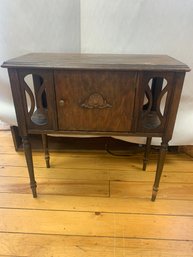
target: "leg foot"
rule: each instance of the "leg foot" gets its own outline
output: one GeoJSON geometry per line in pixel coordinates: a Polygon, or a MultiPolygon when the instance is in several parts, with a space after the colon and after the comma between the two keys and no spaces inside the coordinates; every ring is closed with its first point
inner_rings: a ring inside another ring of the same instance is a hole
{"type": "Polygon", "coordinates": [[[33,198],[37,198],[37,194],[36,189],[37,185],[35,184],[36,185],[32,185],[30,184],[33,196],[33,198]]]}
{"type": "Polygon", "coordinates": [[[47,135],[43,134],[42,135],[42,140],[43,146],[45,157],[46,167],[49,168],[50,168],[50,159],[48,147],[48,139],[47,135]]]}
{"type": "Polygon", "coordinates": [[[161,144],[160,152],[157,165],[156,173],[153,189],[152,196],[151,200],[154,201],[155,201],[157,194],[157,193],[159,189],[159,184],[161,176],[163,169],[165,159],[167,151],[168,143],[163,141],[161,144]]]}
{"type": "Polygon", "coordinates": [[[158,189],[153,188],[152,194],[151,201],[155,201],[156,199],[157,194],[158,190],[158,189]]]}
{"type": "Polygon", "coordinates": [[[28,169],[29,176],[30,180],[30,184],[33,196],[35,199],[37,196],[37,194],[36,189],[37,185],[35,180],[33,164],[32,156],[31,145],[27,136],[23,137],[22,138],[24,151],[27,165],[28,169]]]}

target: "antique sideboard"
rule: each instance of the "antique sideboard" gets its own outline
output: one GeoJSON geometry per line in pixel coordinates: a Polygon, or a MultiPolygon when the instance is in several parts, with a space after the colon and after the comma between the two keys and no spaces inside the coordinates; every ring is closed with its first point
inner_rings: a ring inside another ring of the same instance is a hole
{"type": "Polygon", "coordinates": [[[33,197],[37,197],[31,147],[28,136],[30,134],[42,134],[46,164],[50,168],[47,134],[78,134],[114,136],[112,135],[146,137],[146,147],[143,164],[143,171],[146,167],[152,137],[158,137],[162,138],[153,188],[152,201],[156,198],[169,140],[171,140],[184,79],[186,72],[190,70],[188,66],[166,55],[136,55],[84,54],[42,53],[32,53],[4,62],[2,66],[8,68],[9,75],[19,130],[23,143],[33,197]]]}

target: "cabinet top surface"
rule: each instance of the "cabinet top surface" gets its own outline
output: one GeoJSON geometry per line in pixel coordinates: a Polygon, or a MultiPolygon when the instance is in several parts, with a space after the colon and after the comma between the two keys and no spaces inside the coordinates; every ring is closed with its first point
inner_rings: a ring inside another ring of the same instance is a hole
{"type": "Polygon", "coordinates": [[[3,63],[2,67],[11,68],[11,67],[20,68],[43,68],[66,69],[97,69],[120,70],[150,70],[169,71],[167,70],[176,71],[190,71],[190,68],[185,64],[169,56],[165,55],[156,55],[122,54],[79,54],[57,53],[30,53],[7,61],[3,63]]]}

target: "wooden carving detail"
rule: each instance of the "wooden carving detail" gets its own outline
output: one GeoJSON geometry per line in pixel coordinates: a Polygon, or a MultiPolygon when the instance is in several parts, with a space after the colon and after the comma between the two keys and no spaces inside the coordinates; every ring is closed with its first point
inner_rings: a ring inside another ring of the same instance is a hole
{"type": "Polygon", "coordinates": [[[143,109],[144,110],[143,115],[145,115],[151,111],[152,105],[152,94],[151,89],[148,84],[147,86],[146,84],[145,90],[145,94],[144,98],[147,98],[147,103],[144,104],[143,109]]]}
{"type": "Polygon", "coordinates": [[[158,115],[161,120],[163,119],[165,111],[166,103],[167,96],[168,92],[168,86],[166,86],[161,92],[158,99],[157,103],[157,107],[156,110],[158,115]],[[162,101],[164,98],[165,95],[165,100],[163,104],[162,105],[162,101]],[[162,113],[161,109],[162,107],[163,111],[162,113]]]}
{"type": "Polygon", "coordinates": [[[28,112],[29,116],[32,116],[33,113],[35,108],[35,101],[34,96],[31,90],[25,81],[24,85],[24,89],[26,94],[26,99],[28,95],[28,98],[29,96],[30,106],[28,112]]]}
{"type": "Polygon", "coordinates": [[[41,125],[45,125],[48,123],[47,112],[47,108],[45,108],[45,100],[47,105],[45,87],[43,80],[43,78],[38,75],[34,74],[29,74],[24,77],[24,88],[26,96],[28,95],[29,99],[26,98],[27,107],[28,111],[28,115],[31,121],[35,124],[40,126],[41,125]],[[30,108],[27,106],[30,105],[30,108]]]}
{"type": "Polygon", "coordinates": [[[151,79],[150,79],[148,84],[146,85],[144,93],[144,101],[142,115],[142,123],[144,128],[149,129],[153,129],[158,128],[163,124],[164,120],[164,116],[167,98],[168,89],[167,82],[164,78],[156,77],[151,79]],[[165,95],[165,100],[164,98],[165,95]],[[164,100],[163,102],[161,101],[164,100]]]}
{"type": "Polygon", "coordinates": [[[79,105],[83,108],[92,109],[97,109],[112,108],[112,105],[108,103],[106,99],[99,93],[92,93],[89,97],[85,99],[83,103],[82,103],[79,105]]]}

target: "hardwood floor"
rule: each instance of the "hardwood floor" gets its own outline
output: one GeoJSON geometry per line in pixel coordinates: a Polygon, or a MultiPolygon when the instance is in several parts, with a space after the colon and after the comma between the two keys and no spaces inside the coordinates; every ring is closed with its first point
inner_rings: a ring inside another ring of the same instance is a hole
{"type": "Polygon", "coordinates": [[[0,256],[57,257],[61,256],[70,257],[132,257],[186,257],[193,256],[193,159],[185,154],[168,154],[156,202],[150,202],[156,159],[156,153],[152,153],[149,165],[146,172],[142,171],[142,155],[138,154],[128,157],[120,157],[112,156],[104,152],[88,153],[75,152],[67,153],[51,153],[51,168],[46,170],[43,153],[34,153],[35,172],[38,185],[38,198],[33,200],[29,187],[29,182],[23,153],[15,153],[10,131],[0,131],[0,256]]]}

